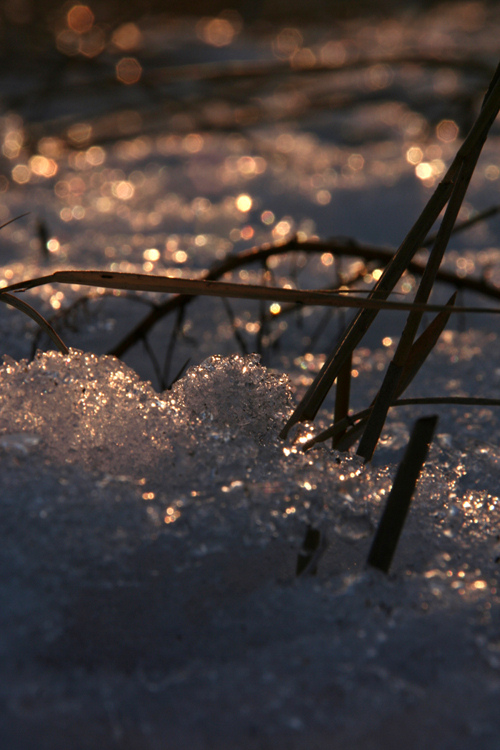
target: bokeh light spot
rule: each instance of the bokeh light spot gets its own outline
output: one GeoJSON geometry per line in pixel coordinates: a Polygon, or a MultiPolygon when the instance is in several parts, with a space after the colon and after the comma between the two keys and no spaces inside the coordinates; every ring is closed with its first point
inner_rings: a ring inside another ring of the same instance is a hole
{"type": "Polygon", "coordinates": [[[2,149],[3,155],[11,159],[16,158],[19,156],[23,143],[24,138],[22,130],[11,130],[6,133],[2,149]]]}
{"type": "Polygon", "coordinates": [[[136,83],[140,80],[142,73],[142,67],[136,58],[132,57],[124,57],[116,64],[116,75],[118,80],[127,85],[132,85],[136,83]]]}
{"type": "Polygon", "coordinates": [[[134,186],[128,181],[123,180],[116,182],[112,185],[112,191],[113,195],[121,200],[129,200],[133,197],[135,190],[134,186]]]}
{"type": "Polygon", "coordinates": [[[196,133],[189,133],[183,140],[183,144],[184,149],[190,153],[198,153],[203,147],[204,141],[202,136],[196,133]]]}
{"type": "Polygon", "coordinates": [[[67,134],[70,141],[79,146],[89,141],[92,135],[92,126],[87,123],[76,123],[68,128],[67,134]]]}
{"type": "Polygon", "coordinates": [[[413,146],[407,150],[406,155],[406,159],[409,164],[416,165],[422,161],[423,157],[423,152],[421,148],[413,146]]]}
{"type": "Polygon", "coordinates": [[[92,166],[99,166],[104,163],[105,158],[105,154],[104,150],[100,147],[96,146],[92,146],[85,154],[85,158],[88,164],[92,166]]]}
{"type": "Polygon", "coordinates": [[[19,184],[24,184],[28,182],[30,178],[31,172],[28,166],[19,164],[14,167],[12,171],[12,177],[15,182],[19,184]]]}
{"type": "Polygon", "coordinates": [[[459,130],[458,126],[454,121],[450,120],[442,120],[438,125],[436,129],[437,137],[442,141],[447,143],[450,142],[454,142],[458,136],[459,130]]]}
{"type": "Polygon", "coordinates": [[[498,166],[491,164],[485,168],[485,175],[486,179],[490,181],[494,181],[498,179],[500,175],[500,170],[498,166]]]}
{"type": "Polygon", "coordinates": [[[251,240],[254,235],[254,228],[248,225],[242,228],[240,233],[243,240],[251,240]]]}
{"type": "Polygon", "coordinates": [[[433,176],[433,172],[431,164],[427,162],[422,162],[416,166],[415,171],[417,177],[422,180],[427,180],[433,176]]]}
{"type": "Polygon", "coordinates": [[[144,259],[148,261],[154,262],[158,261],[160,257],[160,253],[158,249],[154,248],[149,248],[144,251],[143,254],[144,259]]]}
{"type": "Polygon", "coordinates": [[[234,14],[234,19],[221,17],[213,18],[201,18],[196,27],[197,34],[200,39],[206,43],[216,47],[222,47],[230,45],[241,28],[241,22],[238,15],[234,14]]]}
{"type": "Polygon", "coordinates": [[[275,55],[280,58],[290,58],[303,46],[303,37],[300,31],[296,28],[284,28],[278,34],[273,44],[273,50],[275,55]]]}
{"type": "Polygon", "coordinates": [[[246,194],[242,194],[237,197],[236,202],[236,206],[239,211],[244,213],[249,212],[252,207],[252,198],[246,194]]]}
{"type": "Polygon", "coordinates": [[[47,249],[50,253],[55,253],[60,249],[60,245],[59,241],[55,238],[51,238],[47,243],[46,245],[47,249]]]}
{"type": "Polygon", "coordinates": [[[142,45],[143,37],[142,33],[135,23],[125,23],[113,32],[112,39],[113,44],[121,50],[124,51],[131,51],[137,49],[142,45]]]}
{"type": "Polygon", "coordinates": [[[69,28],[79,34],[83,34],[91,30],[94,22],[94,15],[89,7],[84,5],[74,5],[69,11],[67,15],[67,23],[69,28]]]}
{"type": "Polygon", "coordinates": [[[354,153],[349,156],[347,163],[349,167],[354,171],[359,171],[363,169],[365,161],[363,156],[360,154],[354,153]]]}
{"type": "Polygon", "coordinates": [[[262,212],[261,217],[261,221],[266,225],[271,225],[275,220],[275,216],[273,212],[269,210],[266,210],[262,212]]]}
{"type": "Polygon", "coordinates": [[[292,229],[292,224],[291,220],[283,219],[274,227],[273,231],[273,235],[276,239],[280,239],[284,237],[290,233],[292,229]]]}
{"type": "Polygon", "coordinates": [[[316,196],[316,200],[319,205],[327,205],[331,200],[331,195],[330,191],[326,190],[319,190],[316,196]]]}
{"type": "Polygon", "coordinates": [[[49,177],[53,177],[57,172],[58,167],[55,161],[44,156],[36,155],[30,158],[29,165],[31,170],[34,174],[48,178],[49,177]]]}
{"type": "Polygon", "coordinates": [[[181,264],[186,262],[188,257],[186,252],[182,250],[178,250],[173,254],[174,261],[181,264]]]}

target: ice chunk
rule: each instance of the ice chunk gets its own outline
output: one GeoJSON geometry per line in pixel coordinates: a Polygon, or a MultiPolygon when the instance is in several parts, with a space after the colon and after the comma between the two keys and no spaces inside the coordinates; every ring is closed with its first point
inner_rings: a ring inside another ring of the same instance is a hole
{"type": "Polygon", "coordinates": [[[227,448],[228,443],[238,443],[239,460],[246,453],[254,456],[273,441],[290,408],[287,378],[273,375],[260,365],[256,356],[213,357],[191,370],[169,391],[159,395],[131,369],[113,357],[73,351],[67,356],[54,352],[40,353],[33,362],[7,360],[0,370],[0,431],[2,447],[23,446],[23,451],[37,443],[55,463],[81,463],[91,469],[120,474],[164,462],[168,455],[187,471],[186,456],[206,457],[215,462],[214,443],[219,459],[223,449],[228,456],[235,452],[227,448]]]}

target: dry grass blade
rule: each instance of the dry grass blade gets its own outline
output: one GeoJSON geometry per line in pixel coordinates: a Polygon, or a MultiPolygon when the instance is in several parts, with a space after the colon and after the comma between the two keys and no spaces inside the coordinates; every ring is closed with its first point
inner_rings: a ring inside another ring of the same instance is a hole
{"type": "MultiPolygon", "coordinates": [[[[395,398],[399,396],[404,392],[424,363],[437,342],[449,319],[449,313],[442,312],[436,317],[415,342],[411,343],[409,338],[413,336],[413,328],[405,341],[411,344],[408,354],[406,347],[401,345],[402,336],[393,359],[389,364],[385,377],[379,392],[372,405],[364,433],[359,445],[357,453],[367,461],[371,459],[385,422],[390,407],[395,398]]],[[[446,305],[453,306],[456,299],[455,292],[446,305]]],[[[408,323],[404,330],[408,332],[408,323]]]]}
{"type": "MultiPolygon", "coordinates": [[[[410,384],[424,363],[437,342],[449,319],[449,313],[439,313],[413,344],[403,367],[398,369],[393,361],[389,367],[389,372],[394,375],[394,382],[397,386],[391,397],[390,407],[394,398],[401,396],[410,384]]],[[[348,450],[357,440],[377,405],[377,400],[372,404],[366,417],[361,420],[341,438],[337,438],[336,447],[342,450],[348,450]]],[[[448,300],[448,305],[455,305],[456,293],[448,300]]],[[[387,413],[385,411],[384,422],[387,413]]]]}
{"type": "MultiPolygon", "coordinates": [[[[352,357],[350,356],[341,370],[337,379],[337,383],[335,399],[334,424],[348,417],[351,382],[352,357]]],[[[332,448],[336,448],[338,443],[344,435],[345,431],[340,433],[332,440],[332,448]]]]}
{"type": "MultiPolygon", "coordinates": [[[[483,146],[496,116],[496,112],[485,125],[484,130],[474,147],[466,156],[461,166],[424,272],[414,300],[419,303],[426,303],[432,290],[441,263],[483,146]]],[[[371,460],[384,425],[390,405],[399,389],[402,371],[410,353],[422,316],[420,312],[410,312],[392,361],[389,366],[359,445],[357,453],[367,461],[371,460]]],[[[491,93],[491,86],[482,102],[484,108],[491,93]]]]}
{"type": "Polygon", "coordinates": [[[35,321],[47,334],[52,340],[58,349],[64,354],[69,354],[69,350],[53,328],[32,306],[15,296],[4,291],[0,292],[0,301],[21,311],[35,321]]]}
{"type": "MultiPolygon", "coordinates": [[[[374,290],[374,294],[385,299],[394,288],[416,252],[421,246],[440,213],[448,201],[463,165],[480,148],[500,108],[500,65],[491,83],[484,104],[478,117],[467,137],[455,157],[443,180],[438,186],[421,214],[398,250],[385,269],[374,290]]],[[[298,422],[307,419],[313,419],[342,367],[366,333],[378,312],[367,308],[358,313],[339,346],[327,359],[322,369],[311,385],[282,431],[281,436],[285,438],[291,427],[298,422]]]]}
{"type": "Polygon", "coordinates": [[[4,288],[4,292],[23,291],[50,283],[58,283],[124,290],[200,296],[208,296],[298,303],[303,305],[345,308],[366,308],[371,311],[388,310],[431,312],[494,314],[500,314],[500,308],[487,308],[467,306],[449,308],[443,305],[427,304],[393,301],[371,297],[367,299],[347,296],[343,291],[304,290],[288,289],[263,285],[252,285],[210,281],[173,278],[162,276],[117,272],[91,271],[78,271],[61,271],[45,276],[16,283],[4,288]]]}
{"type": "Polygon", "coordinates": [[[434,415],[417,420],[414,427],[404,456],[398,468],[391,492],[389,496],[377,529],[368,557],[367,564],[384,572],[388,573],[406,518],[417,482],[427,455],[434,433],[438,418],[434,415]]]}
{"type": "MultiPolygon", "coordinates": [[[[438,314],[413,344],[402,369],[397,391],[398,396],[402,395],[414,378],[434,347],[445,328],[449,319],[449,313],[442,312],[438,314]]],[[[447,302],[447,306],[454,306],[457,294],[458,293],[454,293],[447,302]]]]}

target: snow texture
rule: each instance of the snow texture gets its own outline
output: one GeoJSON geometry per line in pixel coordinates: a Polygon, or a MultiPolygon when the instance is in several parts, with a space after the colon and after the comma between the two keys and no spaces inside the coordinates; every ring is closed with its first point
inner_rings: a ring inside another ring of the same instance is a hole
{"type": "MultiPolygon", "coordinates": [[[[314,424],[301,424],[285,442],[277,435],[350,318],[343,310],[326,318],[309,308],[270,318],[270,308],[233,301],[228,310],[217,300],[193,300],[181,320],[166,319],[148,334],[149,350],[133,346],[122,361],[106,355],[164,297],[111,294],[49,284],[22,295],[51,321],[71,350],[68,356],[45,350],[28,360],[37,327],[17,310],[1,305],[0,432],[0,748],[4,750],[345,750],[497,750],[500,746],[500,422],[498,406],[427,406],[392,409],[372,464],[366,466],[352,453],[338,453],[327,442],[304,454],[300,445],[332,421],[330,400],[314,424]],[[437,430],[388,576],[366,566],[367,553],[416,417],[438,413],[437,430]],[[297,561],[309,528],[322,537],[316,575],[296,576],[297,561]],[[159,379],[148,350],[161,362],[176,331],[175,352],[159,379]],[[170,390],[162,390],[189,357],[191,366],[170,390]]],[[[308,28],[234,27],[236,44],[218,47],[202,40],[211,19],[140,23],[144,80],[158,81],[167,70],[165,87],[112,85],[122,48],[107,49],[96,60],[64,51],[37,60],[13,40],[0,75],[1,122],[0,224],[30,210],[30,216],[1,228],[2,286],[69,267],[193,277],[252,244],[337,236],[397,247],[455,155],[497,61],[500,18],[495,4],[455,3],[389,20],[351,20],[308,28]],[[169,79],[170,65],[231,60],[277,63],[291,73],[230,81],[169,79]],[[359,64],[365,58],[424,57],[431,65],[359,64]],[[335,69],[315,75],[307,68],[312,56],[335,69]]],[[[407,395],[500,397],[498,316],[454,316],[407,395]]],[[[226,280],[320,288],[357,273],[359,290],[367,292],[380,270],[371,262],[302,253],[270,259],[264,276],[256,265],[236,269],[226,280]]],[[[375,395],[406,316],[381,313],[353,357],[352,409],[364,409],[375,395]]],[[[459,276],[500,284],[500,224],[497,216],[453,237],[443,267],[459,276]]],[[[499,202],[500,178],[498,129],[492,128],[459,219],[499,202]]],[[[56,29],[59,44],[90,44],[93,37],[56,29]]],[[[494,306],[499,300],[462,292],[461,303],[494,306]]],[[[395,291],[402,296],[415,293],[415,277],[408,273],[395,291]]],[[[230,14],[211,28],[228,30],[236,18],[230,14]]],[[[449,298],[447,286],[432,301],[449,298]]]]}
{"type": "MultiPolygon", "coordinates": [[[[191,370],[168,391],[160,395],[117,359],[74,351],[68,357],[48,351],[31,362],[7,360],[0,371],[0,450],[2,454],[2,639],[3,748],[38,748],[114,746],[156,748],[164,736],[171,747],[341,747],[346,742],[363,748],[398,745],[400,736],[411,733],[410,747],[421,747],[432,733],[437,746],[496,748],[500,675],[497,579],[499,499],[490,493],[498,477],[499,449],[477,434],[460,449],[448,433],[440,433],[422,477],[390,576],[366,569],[364,563],[383,501],[391,486],[395,463],[367,469],[355,458],[320,448],[305,455],[276,437],[291,408],[288,380],[261,367],[256,356],[213,357],[191,370]],[[296,559],[309,523],[329,540],[316,577],[295,578],[296,559]]],[[[405,427],[401,421],[385,436],[385,451],[398,451],[397,435],[405,443],[405,427]]],[[[437,356],[470,348],[466,336],[456,336],[437,356]]],[[[470,359],[482,373],[482,347],[470,359]]]]}

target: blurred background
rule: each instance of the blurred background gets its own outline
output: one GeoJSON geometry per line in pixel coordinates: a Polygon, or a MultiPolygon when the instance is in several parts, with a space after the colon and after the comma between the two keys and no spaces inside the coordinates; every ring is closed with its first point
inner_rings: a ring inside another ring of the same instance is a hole
{"type": "MultiPolygon", "coordinates": [[[[500,13],[498,3],[479,0],[457,3],[266,0],[250,3],[157,1],[71,2],[12,0],[0,2],[0,224],[27,215],[3,228],[0,237],[1,285],[61,268],[87,268],[196,277],[255,245],[286,243],[295,238],[301,243],[338,238],[336,255],[329,247],[236,268],[223,276],[228,281],[314,287],[347,285],[366,292],[382,273],[381,248],[387,253],[398,246],[440,180],[477,115],[485,91],[497,65],[500,13]]],[[[298,369],[305,382],[345,327],[350,315],[262,308],[245,303],[195,302],[187,319],[169,317],[124,347],[127,331],[160,302],[152,295],[128,295],[126,304],[116,296],[48,285],[28,295],[73,346],[102,353],[119,351],[145,377],[151,377],[150,353],[166,351],[163,364],[155,363],[155,380],[162,388],[189,357],[192,364],[214,353],[257,351],[286,370],[298,369]]],[[[500,285],[500,162],[497,127],[493,128],[459,218],[465,222],[492,208],[487,218],[454,238],[444,266],[456,279],[473,278],[496,288],[500,285]]],[[[46,345],[19,312],[1,310],[0,327],[4,350],[18,358],[46,345]]],[[[399,331],[398,316],[383,317],[371,340],[390,347],[399,331]]],[[[415,275],[407,272],[397,292],[409,296],[415,291],[415,275]]]]}

